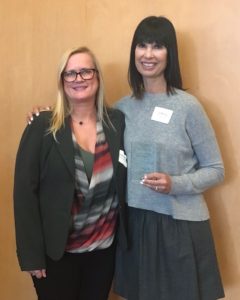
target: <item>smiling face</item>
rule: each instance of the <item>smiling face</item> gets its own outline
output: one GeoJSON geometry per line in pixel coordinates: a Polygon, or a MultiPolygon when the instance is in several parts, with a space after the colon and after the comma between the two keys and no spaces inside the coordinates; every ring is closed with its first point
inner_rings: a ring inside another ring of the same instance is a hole
{"type": "MultiPolygon", "coordinates": [[[[77,75],[76,80],[72,82],[67,82],[63,80],[63,85],[64,91],[69,101],[73,104],[77,104],[81,102],[87,102],[91,101],[95,103],[97,93],[99,85],[97,73],[95,71],[93,78],[89,80],[82,79],[80,75],[77,75]]],[[[94,66],[93,60],[90,54],[86,53],[76,53],[71,56],[68,61],[65,68],[64,72],[69,72],[73,71],[75,72],[79,72],[83,69],[95,69],[95,64],[94,66]]]]}
{"type": "Polygon", "coordinates": [[[135,52],[135,64],[138,71],[142,76],[144,81],[152,78],[156,79],[157,78],[163,78],[164,76],[164,72],[166,68],[167,64],[167,51],[166,47],[162,46],[160,46],[156,43],[140,43],[136,45],[135,52]]]}

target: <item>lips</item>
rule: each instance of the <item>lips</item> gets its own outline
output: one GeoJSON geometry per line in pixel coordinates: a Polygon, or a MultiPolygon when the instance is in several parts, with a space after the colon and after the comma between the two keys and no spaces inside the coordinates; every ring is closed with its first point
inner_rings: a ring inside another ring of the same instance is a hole
{"type": "Polygon", "coordinates": [[[151,67],[155,66],[155,63],[142,62],[143,65],[147,67],[151,67]]]}
{"type": "Polygon", "coordinates": [[[148,62],[141,62],[142,67],[146,70],[152,70],[157,64],[158,63],[148,62]]]}
{"type": "Polygon", "coordinates": [[[85,86],[81,85],[76,85],[78,86],[74,86],[71,88],[77,91],[81,91],[84,90],[89,86],[83,85],[85,86]]]}

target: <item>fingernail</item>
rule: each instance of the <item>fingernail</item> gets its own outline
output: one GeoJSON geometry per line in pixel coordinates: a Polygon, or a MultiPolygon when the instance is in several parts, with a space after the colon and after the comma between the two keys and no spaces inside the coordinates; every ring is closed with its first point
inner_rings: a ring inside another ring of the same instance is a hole
{"type": "Polygon", "coordinates": [[[31,117],[30,120],[33,121],[33,117],[31,117]]]}
{"type": "Polygon", "coordinates": [[[36,116],[39,116],[39,112],[38,113],[37,111],[36,116]]]}
{"type": "Polygon", "coordinates": [[[31,122],[29,120],[28,124],[31,125],[31,122]]]}

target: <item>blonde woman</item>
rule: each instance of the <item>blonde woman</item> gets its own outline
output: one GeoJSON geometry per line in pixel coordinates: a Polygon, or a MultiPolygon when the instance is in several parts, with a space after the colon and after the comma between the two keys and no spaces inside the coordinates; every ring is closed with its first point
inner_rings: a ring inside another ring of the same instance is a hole
{"type": "Polygon", "coordinates": [[[29,272],[32,277],[39,300],[106,300],[111,286],[114,269],[115,245],[115,234],[119,215],[120,222],[118,238],[124,247],[126,247],[124,198],[125,190],[126,159],[123,148],[124,117],[120,111],[108,109],[104,103],[104,87],[100,67],[93,53],[86,46],[69,50],[64,54],[60,63],[58,74],[58,97],[52,112],[43,112],[31,126],[27,126],[23,134],[17,154],[16,163],[14,189],[14,203],[16,230],[17,252],[21,270],[29,272]]]}

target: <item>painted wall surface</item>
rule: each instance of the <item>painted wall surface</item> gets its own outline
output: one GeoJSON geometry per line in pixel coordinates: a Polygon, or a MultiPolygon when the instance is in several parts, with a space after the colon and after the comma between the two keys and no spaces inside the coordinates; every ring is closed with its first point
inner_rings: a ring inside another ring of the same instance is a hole
{"type": "MultiPolygon", "coordinates": [[[[240,163],[240,136],[239,132],[240,124],[239,110],[240,88],[239,72],[240,66],[240,39],[239,35],[240,21],[240,4],[238,0],[173,0],[169,1],[159,0],[123,0],[119,1],[107,0],[0,0],[0,97],[1,101],[0,108],[0,234],[0,300],[32,300],[36,299],[29,276],[19,271],[15,250],[14,228],[12,198],[13,172],[16,151],[25,123],[25,116],[34,104],[50,104],[54,102],[56,93],[55,77],[57,65],[61,55],[69,46],[86,45],[93,49],[102,64],[105,79],[108,102],[112,103],[129,92],[127,81],[127,70],[130,44],[134,29],[142,18],[149,15],[165,15],[173,21],[177,30],[182,71],[185,89],[199,98],[206,110],[214,126],[226,166],[226,180],[222,185],[207,192],[206,196],[212,219],[212,224],[227,300],[240,300],[240,200],[240,177],[239,173],[240,163]]],[[[117,296],[111,295],[111,300],[120,300],[117,296]]]]}

